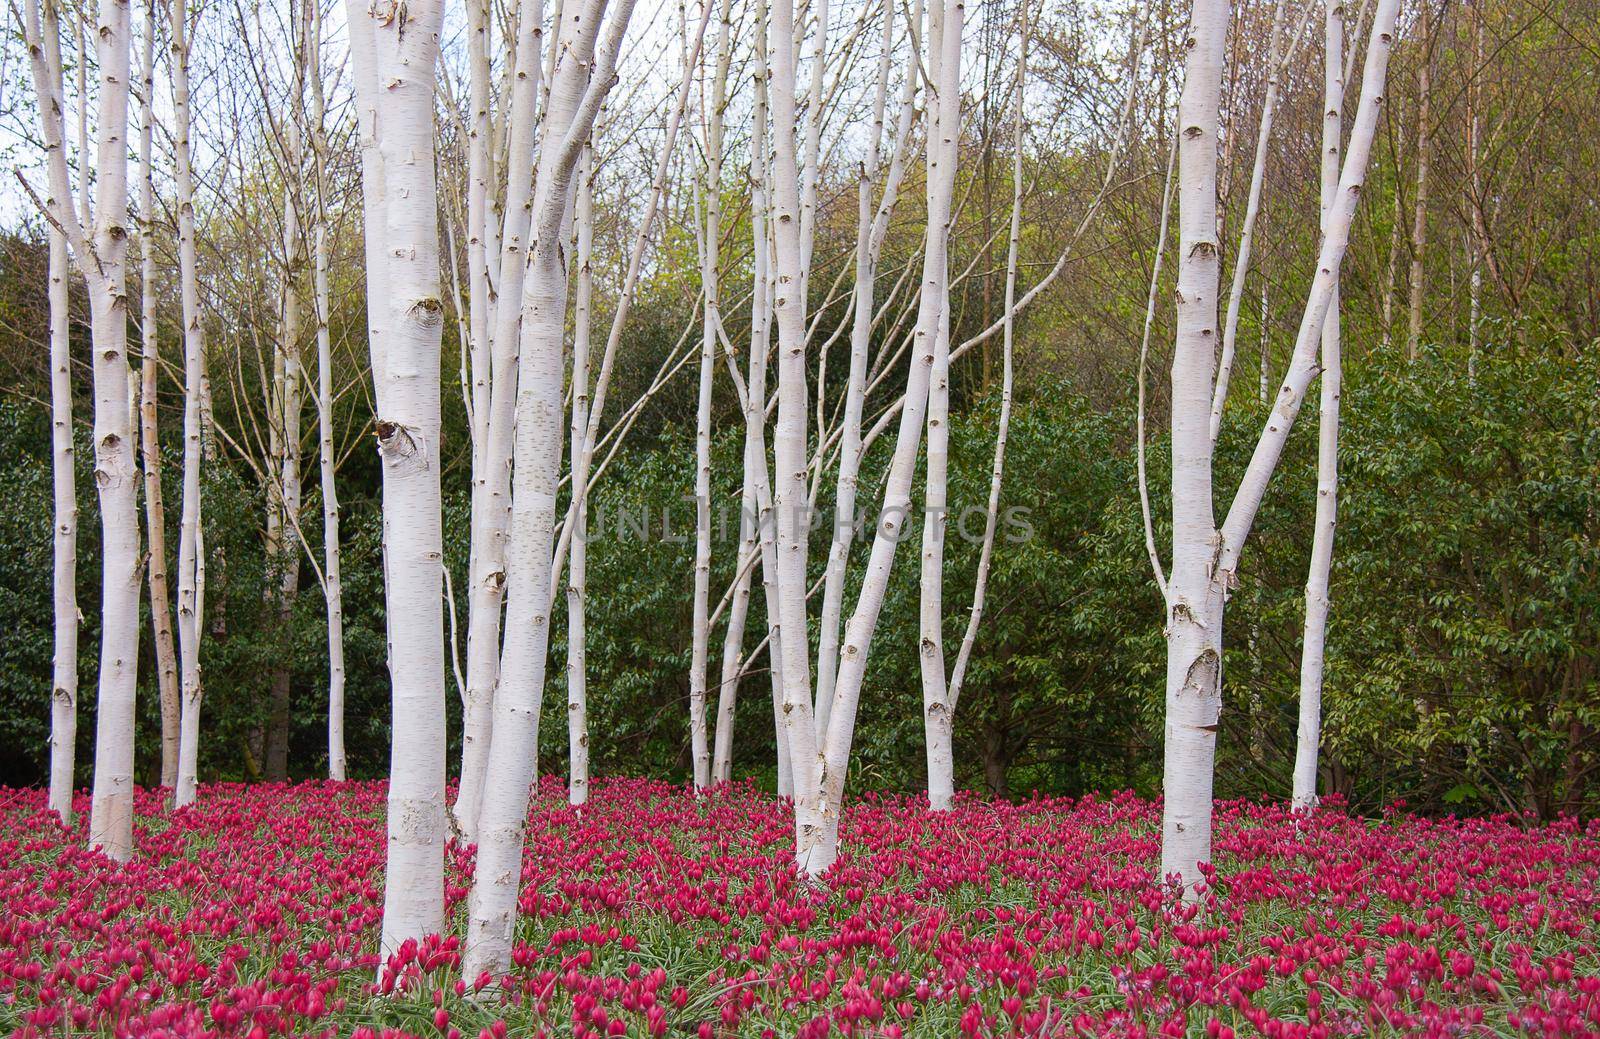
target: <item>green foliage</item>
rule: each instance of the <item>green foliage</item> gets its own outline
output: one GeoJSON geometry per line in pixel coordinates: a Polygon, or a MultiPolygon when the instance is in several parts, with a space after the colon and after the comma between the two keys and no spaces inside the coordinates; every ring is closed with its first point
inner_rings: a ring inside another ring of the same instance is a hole
{"type": "MultiPolygon", "coordinates": [[[[1452,360],[1356,361],[1345,381],[1341,500],[1328,653],[1324,787],[1368,809],[1399,798],[1444,810],[1594,811],[1600,754],[1595,619],[1600,610],[1600,406],[1593,391],[1600,349],[1503,352],[1481,358],[1474,382],[1452,360]]],[[[1067,384],[1039,379],[1018,396],[1011,432],[988,602],[957,716],[958,782],[993,794],[1159,788],[1163,652],[1160,605],[1144,549],[1127,406],[1100,407],[1067,384]]],[[[596,774],[686,775],[692,543],[693,436],[657,415],[652,430],[612,462],[592,502],[588,576],[591,746],[596,774]]],[[[205,498],[208,571],[202,772],[213,779],[250,776],[247,747],[266,717],[271,666],[289,661],[293,696],[291,772],[316,777],[325,767],[325,635],[322,593],[303,554],[301,592],[285,622],[269,599],[277,577],[263,563],[260,492],[227,463],[209,469],[205,498]]],[[[1218,796],[1284,794],[1292,761],[1305,578],[1315,489],[1315,405],[1308,404],[1264,504],[1228,614],[1218,796]]],[[[5,782],[38,782],[45,765],[51,644],[49,433],[37,406],[0,405],[0,439],[14,448],[0,462],[0,625],[0,722],[5,782]]],[[[910,527],[872,646],[851,772],[854,788],[916,789],[924,779],[918,646],[918,524],[910,527]]],[[[387,767],[387,706],[380,529],[363,451],[356,454],[343,514],[349,745],[354,776],[381,776],[387,767]]],[[[955,417],[945,579],[945,656],[953,661],[966,628],[988,487],[998,401],[983,397],[955,417]]],[[[92,481],[80,465],[80,764],[93,741],[98,535],[92,481]]],[[[766,655],[759,652],[739,689],[734,772],[771,786],[775,754],[766,655]]],[[[742,432],[730,420],[714,443],[713,603],[734,578],[742,432]]],[[[565,769],[565,601],[558,597],[543,721],[543,771],[565,769]]],[[[446,492],[446,560],[454,577],[458,655],[465,651],[468,500],[461,487],[446,492]]],[[[1235,401],[1217,451],[1219,498],[1236,483],[1265,415],[1257,404],[1235,401]]],[[[141,647],[140,777],[152,779],[157,757],[153,663],[148,638],[141,647]]],[[[1148,447],[1157,544],[1165,542],[1167,445],[1158,436],[1148,447]]],[[[878,499],[892,440],[875,445],[862,474],[862,507],[878,499]]],[[[758,568],[744,645],[750,654],[766,633],[758,568]]],[[[311,552],[320,557],[320,506],[313,495],[304,513],[311,552]]],[[[856,542],[845,602],[852,608],[868,548],[856,542]]],[[[824,522],[812,540],[812,578],[821,576],[828,533],[824,522]]],[[[722,625],[712,632],[711,676],[719,674],[722,625]]],[[[459,740],[458,702],[451,679],[449,732],[459,740]]]]}

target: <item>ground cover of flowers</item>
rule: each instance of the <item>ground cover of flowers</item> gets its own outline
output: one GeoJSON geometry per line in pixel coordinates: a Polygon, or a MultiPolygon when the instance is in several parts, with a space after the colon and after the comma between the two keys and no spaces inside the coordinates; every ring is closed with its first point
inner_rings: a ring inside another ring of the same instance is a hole
{"type": "MultiPolygon", "coordinates": [[[[382,784],[207,787],[195,808],[168,812],[155,792],[141,792],[137,861],[114,866],[44,814],[40,792],[0,791],[0,1028],[20,1035],[186,1035],[697,1036],[1311,1035],[1569,1035],[1600,1034],[1600,824],[1533,827],[1511,820],[1428,821],[1397,813],[1366,821],[1332,808],[1299,825],[1276,806],[1219,805],[1216,888],[1203,911],[1173,903],[1156,882],[1159,806],[1127,796],[1000,805],[965,799],[949,814],[930,816],[917,797],[864,797],[847,811],[843,859],[822,888],[798,883],[788,859],[792,832],[786,805],[741,786],[699,799],[677,787],[629,779],[598,784],[590,807],[576,813],[548,781],[532,808],[514,972],[506,979],[460,978],[457,936],[403,949],[375,990],[384,844],[382,784]]],[[[446,889],[454,929],[462,929],[472,850],[452,845],[446,889]]]]}

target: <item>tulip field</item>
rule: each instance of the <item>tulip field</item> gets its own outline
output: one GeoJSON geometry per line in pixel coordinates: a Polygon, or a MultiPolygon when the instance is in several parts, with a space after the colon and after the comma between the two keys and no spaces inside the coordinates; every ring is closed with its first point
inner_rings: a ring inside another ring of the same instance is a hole
{"type": "MultiPolygon", "coordinates": [[[[58,826],[40,791],[0,791],[0,1028],[20,1036],[636,1036],[1124,1036],[1580,1035],[1600,1033],[1600,824],[1523,825],[1519,819],[1429,820],[1397,812],[1366,820],[1332,807],[1300,820],[1275,805],[1219,805],[1215,881],[1201,906],[1168,899],[1157,881],[1160,806],[1131,796],[996,804],[965,798],[950,813],[930,814],[918,796],[867,796],[847,808],[841,861],[819,886],[798,881],[792,865],[792,821],[784,803],[739,784],[702,797],[667,784],[621,779],[598,784],[589,807],[573,810],[555,780],[542,787],[531,812],[514,970],[507,978],[460,977],[457,933],[408,946],[381,968],[374,948],[382,904],[384,785],[359,783],[204,787],[197,806],[171,812],[159,791],[140,792],[137,857],[119,867],[58,826]]],[[[462,931],[473,849],[451,844],[446,893],[455,930],[462,931]]]]}

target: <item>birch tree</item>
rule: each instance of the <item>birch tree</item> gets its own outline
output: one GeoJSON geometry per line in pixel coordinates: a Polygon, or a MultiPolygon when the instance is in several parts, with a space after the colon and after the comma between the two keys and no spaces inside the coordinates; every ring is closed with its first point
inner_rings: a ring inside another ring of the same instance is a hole
{"type": "MultiPolygon", "coordinates": [[[[867,156],[858,174],[858,215],[849,366],[840,431],[840,446],[832,533],[825,575],[820,621],[815,722],[820,735],[828,728],[837,675],[840,623],[847,566],[854,537],[860,466],[863,458],[862,425],[869,352],[873,330],[877,270],[907,164],[910,135],[914,124],[917,74],[913,64],[908,67],[902,91],[892,151],[885,170],[882,147],[889,72],[889,58],[894,48],[894,7],[886,1],[883,11],[882,55],[879,62],[867,156]],[[881,179],[881,199],[874,205],[873,193],[881,179]]],[[[910,25],[921,20],[923,0],[914,0],[910,25]]]]}
{"type": "MultiPolygon", "coordinates": [[[[510,512],[514,417],[519,366],[518,325],[528,260],[527,252],[533,189],[536,115],[543,65],[540,59],[544,13],[541,0],[519,0],[515,48],[506,57],[521,69],[512,79],[505,134],[508,157],[496,285],[492,299],[484,289],[485,312],[473,320],[489,330],[490,377],[485,418],[480,416],[481,466],[474,470],[466,689],[463,708],[463,745],[459,790],[452,817],[465,840],[476,840],[501,654],[500,624],[507,579],[505,559],[510,512]]],[[[488,270],[481,276],[486,286],[492,279],[488,270]]],[[[490,263],[487,240],[484,263],[490,263]]]]}
{"type": "MultiPolygon", "coordinates": [[[[1306,587],[1306,611],[1301,660],[1299,711],[1292,793],[1292,806],[1303,811],[1316,805],[1323,677],[1332,555],[1337,516],[1339,409],[1341,378],[1339,286],[1336,273],[1320,342],[1322,372],[1320,378],[1317,503],[1311,560],[1306,587]]],[[[1338,190],[1344,87],[1343,77],[1344,9],[1341,0],[1325,0],[1324,97],[1320,193],[1323,233],[1338,190]]]]}
{"type": "Polygon", "coordinates": [[[138,156],[140,168],[139,207],[140,280],[141,284],[139,424],[144,477],[149,596],[157,671],[161,729],[160,785],[172,789],[177,783],[179,740],[179,692],[166,559],[165,510],[161,475],[162,465],[158,423],[159,331],[157,326],[154,185],[152,153],[157,26],[161,0],[151,0],[145,12],[141,74],[141,111],[138,156]]]}
{"type": "Polygon", "coordinates": [[[614,78],[618,53],[632,13],[633,0],[620,0],[605,19],[606,0],[587,0],[565,9],[558,35],[533,196],[528,263],[521,301],[510,539],[506,551],[507,613],[486,772],[478,823],[478,853],[470,901],[463,973],[475,977],[485,971],[497,977],[509,968],[530,786],[537,769],[538,726],[545,676],[551,607],[556,492],[559,474],[568,272],[562,255],[565,221],[573,200],[575,166],[614,78]]]}
{"type": "Polygon", "coordinates": [[[65,149],[63,80],[58,16],[53,4],[25,0],[24,25],[48,169],[48,218],[67,239],[70,255],[89,288],[93,355],[95,476],[101,515],[102,559],[101,641],[93,789],[88,842],[118,862],[133,855],[133,765],[139,629],[140,568],[137,499],[138,468],[135,461],[127,349],[127,138],[131,56],[131,20],[128,0],[105,0],[97,6],[94,38],[97,62],[96,172],[91,220],[87,184],[77,207],[71,200],[65,149]]]}
{"type": "Polygon", "coordinates": [[[382,468],[386,611],[392,707],[385,897],[380,949],[387,957],[406,940],[442,930],[445,827],[444,656],[440,466],[440,359],[443,306],[440,299],[433,115],[436,65],[444,6],[436,0],[422,0],[403,6],[391,0],[368,6],[349,0],[346,8],[361,146],[369,337],[377,410],[375,426],[382,468]]]}
{"type": "Polygon", "coordinates": [[[947,252],[960,114],[960,48],[964,6],[959,0],[930,6],[925,62],[935,99],[928,149],[928,222],[920,302],[899,431],[861,592],[846,631],[827,732],[820,738],[815,728],[807,659],[791,662],[790,653],[807,654],[804,570],[805,443],[803,302],[793,299],[801,254],[793,212],[798,203],[794,142],[793,6],[781,0],[775,5],[772,30],[778,287],[775,302],[780,370],[776,509],[779,615],[783,669],[784,720],[794,778],[797,866],[806,877],[819,878],[836,861],[844,785],[867,652],[881,609],[897,543],[909,518],[911,484],[926,414],[937,339],[944,314],[948,280],[947,252]]]}
{"type": "Polygon", "coordinates": [[[169,0],[170,65],[173,93],[173,149],[177,202],[178,248],[184,339],[184,422],[183,490],[178,561],[178,605],[177,620],[181,666],[179,761],[174,803],[179,807],[192,803],[196,797],[200,709],[203,693],[199,661],[204,567],[201,525],[201,468],[204,457],[202,403],[205,392],[204,360],[205,342],[200,307],[195,234],[194,185],[191,142],[192,108],[189,74],[191,26],[186,0],[169,0]]]}
{"type": "Polygon", "coordinates": [[[327,170],[329,151],[326,123],[326,101],[321,62],[322,18],[320,1],[310,0],[306,64],[310,67],[312,155],[314,178],[313,295],[318,367],[316,398],[318,417],[320,483],[323,518],[323,563],[320,576],[326,611],[329,686],[328,699],[328,741],[329,779],[345,781],[347,773],[344,731],[345,695],[344,633],[339,505],[336,483],[333,414],[332,348],[329,324],[331,300],[329,285],[329,228],[327,170]]]}
{"type": "MultiPolygon", "coordinates": [[[[779,797],[793,796],[793,779],[783,715],[781,644],[777,636],[776,548],[766,444],[766,375],[771,343],[772,300],[769,183],[768,93],[769,87],[768,48],[769,5],[766,0],[757,0],[749,176],[751,191],[752,287],[748,372],[740,397],[745,424],[744,485],[741,494],[741,560],[753,551],[758,553],[768,620],[767,647],[776,744],[776,786],[779,797]]],[[[734,705],[740,680],[748,658],[742,648],[753,573],[742,567],[736,578],[724,641],[713,774],[722,782],[731,781],[734,705]]],[[[730,344],[727,361],[736,386],[741,385],[730,344]]]]}
{"type": "Polygon", "coordinates": [[[1176,337],[1172,366],[1172,559],[1166,586],[1167,647],[1162,876],[1179,878],[1186,897],[1194,898],[1204,878],[1199,867],[1210,859],[1214,750],[1221,703],[1220,682],[1223,612],[1228,593],[1235,585],[1239,557],[1306,391],[1317,372],[1317,351],[1367,167],[1381,104],[1399,0],[1379,0],[1374,15],[1357,111],[1289,366],[1272,409],[1220,529],[1213,518],[1212,451],[1208,428],[1217,316],[1218,258],[1216,207],[1218,100],[1228,7],[1215,0],[1196,0],[1188,33],[1188,54],[1179,108],[1178,186],[1180,231],[1176,337]]]}
{"type": "MultiPolygon", "coordinates": [[[[571,519],[576,526],[570,553],[567,588],[568,626],[567,682],[569,755],[569,802],[575,806],[586,804],[589,784],[586,632],[587,610],[587,499],[583,495],[571,519]]],[[[593,297],[592,259],[594,222],[594,159],[592,142],[583,149],[577,172],[577,196],[575,205],[576,285],[574,308],[570,465],[577,472],[589,418],[590,344],[593,297]]]]}
{"type": "Polygon", "coordinates": [[[720,321],[720,285],[718,273],[722,202],[723,114],[726,102],[732,15],[731,0],[721,0],[711,93],[705,114],[705,163],[701,194],[705,210],[700,249],[703,317],[696,416],[696,451],[695,490],[696,526],[692,610],[692,633],[689,692],[692,779],[696,790],[706,790],[712,782],[712,756],[708,741],[706,707],[710,629],[711,509],[711,406],[720,321]]]}
{"type": "MultiPolygon", "coordinates": [[[[65,234],[54,225],[48,227],[53,510],[53,561],[54,647],[52,673],[49,806],[65,825],[72,825],[77,719],[77,663],[79,624],[76,588],[78,510],[77,506],[71,372],[68,250],[65,234]]],[[[59,31],[52,16],[47,23],[54,39],[59,31]]]]}

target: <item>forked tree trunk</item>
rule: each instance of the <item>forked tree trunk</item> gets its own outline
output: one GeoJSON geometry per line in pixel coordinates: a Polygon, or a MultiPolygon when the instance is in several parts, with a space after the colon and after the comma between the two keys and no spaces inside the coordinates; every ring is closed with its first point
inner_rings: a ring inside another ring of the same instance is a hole
{"type": "Polygon", "coordinates": [[[633,7],[632,0],[620,0],[606,24],[606,37],[597,43],[605,0],[590,0],[567,11],[561,27],[560,58],[553,68],[531,218],[530,261],[522,293],[510,537],[505,556],[507,580],[506,631],[478,824],[478,853],[468,911],[468,939],[462,962],[464,976],[502,975],[509,969],[530,787],[537,774],[538,739],[551,615],[555,510],[562,432],[563,351],[569,277],[562,255],[562,233],[573,198],[574,172],[583,144],[590,139],[597,113],[614,80],[617,56],[633,7]]]}
{"type": "MultiPolygon", "coordinates": [[[[960,0],[951,0],[930,10],[928,47],[941,56],[927,67],[937,68],[935,116],[931,119],[927,183],[928,224],[923,263],[923,287],[898,437],[860,596],[845,633],[831,714],[824,739],[817,738],[804,668],[788,664],[791,614],[804,615],[804,573],[784,569],[782,555],[788,546],[780,542],[780,586],[787,607],[781,614],[785,634],[784,705],[795,787],[796,863],[806,877],[819,878],[837,860],[840,813],[866,659],[886,591],[896,547],[909,520],[912,481],[926,415],[935,350],[946,303],[948,239],[959,129],[960,40],[964,9],[960,0]]],[[[775,23],[774,99],[781,99],[793,85],[792,10],[780,1],[775,23]]],[[[780,188],[793,172],[791,147],[787,161],[781,149],[775,175],[780,188]]],[[[792,109],[792,93],[788,103],[775,105],[775,126],[794,125],[783,116],[792,109]]],[[[785,205],[778,206],[778,230],[785,227],[785,205]]],[[[780,355],[795,347],[786,345],[780,328],[780,355]]],[[[780,238],[778,256],[784,257],[784,243],[780,238]]]]}
{"type": "MultiPolygon", "coordinates": [[[[890,61],[894,48],[895,11],[891,0],[882,8],[883,34],[867,157],[858,175],[858,218],[852,310],[851,349],[840,435],[840,449],[828,559],[825,572],[819,636],[815,724],[819,739],[827,731],[836,681],[843,596],[850,551],[856,534],[855,517],[862,457],[862,418],[875,309],[876,270],[905,169],[918,75],[908,69],[902,92],[894,148],[885,177],[881,158],[890,61]],[[884,182],[881,201],[874,210],[873,191],[881,176],[884,182]]],[[[922,0],[914,0],[913,22],[921,18],[922,0]]]]}
{"type": "Polygon", "coordinates": [[[481,468],[474,472],[466,681],[459,790],[451,815],[465,842],[475,842],[491,737],[493,704],[500,668],[500,625],[506,585],[505,555],[510,514],[513,430],[518,374],[517,332],[525,273],[533,184],[534,133],[542,64],[539,58],[544,9],[541,0],[520,0],[514,60],[525,61],[528,73],[513,78],[507,132],[509,155],[497,281],[492,310],[483,320],[489,329],[490,383],[487,419],[479,419],[483,430],[481,468]]]}
{"type": "Polygon", "coordinates": [[[1162,875],[1179,878],[1185,897],[1194,899],[1205,879],[1200,866],[1210,860],[1213,765],[1219,711],[1223,610],[1228,592],[1235,586],[1240,555],[1310,383],[1318,372],[1317,349],[1335,292],[1337,275],[1348,245],[1351,222],[1365,178],[1383,94],[1398,0],[1378,0],[1367,51],[1361,95],[1334,201],[1328,216],[1288,371],[1220,530],[1211,521],[1211,448],[1203,423],[1215,319],[1215,143],[1216,97],[1227,12],[1223,4],[1202,0],[1197,6],[1180,114],[1180,221],[1179,326],[1173,365],[1173,467],[1174,551],[1168,591],[1167,719],[1164,776],[1162,875]]]}
{"type": "MultiPolygon", "coordinates": [[[[1214,445],[1219,435],[1236,352],[1238,324],[1246,280],[1249,274],[1256,225],[1258,218],[1271,136],[1286,56],[1282,53],[1288,0],[1279,0],[1275,8],[1268,50],[1269,73],[1258,131],[1250,184],[1232,279],[1223,331],[1220,360],[1214,383],[1210,420],[1210,436],[1214,445]]],[[[1263,282],[1262,299],[1266,299],[1266,288],[1263,282]]],[[[1263,322],[1263,340],[1265,344],[1265,326],[1263,322]]]]}

